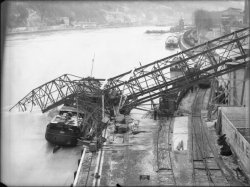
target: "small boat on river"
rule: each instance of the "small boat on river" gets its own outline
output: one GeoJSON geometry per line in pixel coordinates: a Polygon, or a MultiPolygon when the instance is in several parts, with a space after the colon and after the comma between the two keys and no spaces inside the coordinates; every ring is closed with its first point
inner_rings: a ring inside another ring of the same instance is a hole
{"type": "Polygon", "coordinates": [[[81,131],[79,126],[82,122],[84,117],[84,113],[71,106],[61,106],[63,107],[59,110],[59,114],[55,116],[47,126],[46,130],[45,137],[47,141],[58,146],[76,146],[77,142],[77,140],[81,135],[81,131]]]}
{"type": "Polygon", "coordinates": [[[174,35],[172,35],[168,37],[165,42],[165,47],[169,49],[173,49],[178,48],[178,38],[174,35]]]}

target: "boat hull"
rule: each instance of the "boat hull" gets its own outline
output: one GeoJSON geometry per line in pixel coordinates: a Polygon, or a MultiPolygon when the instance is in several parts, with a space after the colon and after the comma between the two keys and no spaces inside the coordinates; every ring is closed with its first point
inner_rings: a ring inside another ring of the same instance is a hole
{"type": "Polygon", "coordinates": [[[165,47],[169,49],[173,49],[178,48],[178,43],[167,43],[166,42],[165,47]]]}
{"type": "Polygon", "coordinates": [[[80,129],[76,128],[78,127],[74,127],[67,125],[49,124],[48,124],[46,129],[45,138],[47,141],[53,144],[60,146],[76,146],[77,144],[77,140],[80,136],[80,129]]]}
{"type": "Polygon", "coordinates": [[[165,47],[169,49],[173,49],[178,48],[178,40],[177,36],[172,35],[168,37],[165,42],[165,47]]]}

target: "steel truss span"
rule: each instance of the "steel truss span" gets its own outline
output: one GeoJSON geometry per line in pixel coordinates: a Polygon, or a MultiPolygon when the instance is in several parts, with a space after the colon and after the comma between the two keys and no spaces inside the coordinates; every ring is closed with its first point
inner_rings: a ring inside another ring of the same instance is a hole
{"type": "Polygon", "coordinates": [[[113,92],[120,98],[120,109],[131,109],[143,103],[159,97],[163,94],[177,93],[180,89],[197,83],[201,81],[217,77],[244,67],[249,63],[249,34],[250,28],[248,27],[215,39],[189,49],[167,57],[139,67],[132,70],[106,80],[102,79],[84,78],[66,74],[59,77],[33,90],[15,105],[11,109],[17,107],[25,111],[29,105],[39,105],[42,111],[45,112],[63,103],[68,99],[75,99],[78,94],[99,97],[105,94],[105,104],[109,99],[113,92]],[[170,69],[172,68],[181,70],[181,75],[178,75],[170,77],[170,69]],[[233,66],[228,65],[233,63],[233,66]]]}
{"type": "Polygon", "coordinates": [[[71,100],[75,100],[76,96],[80,93],[84,92],[87,95],[92,95],[92,93],[99,89],[101,83],[100,82],[104,79],[85,78],[81,78],[81,77],[69,74],[65,74],[52,80],[34,89],[30,92],[22,99],[16,104],[10,110],[17,108],[22,111],[26,111],[29,107],[31,111],[34,106],[38,105],[42,111],[45,112],[62,104],[66,102],[71,100]]]}

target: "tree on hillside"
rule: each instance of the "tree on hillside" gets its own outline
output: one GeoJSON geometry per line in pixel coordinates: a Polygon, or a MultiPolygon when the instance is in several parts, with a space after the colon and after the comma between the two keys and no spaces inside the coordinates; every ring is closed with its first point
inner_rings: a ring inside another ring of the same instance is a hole
{"type": "Polygon", "coordinates": [[[28,12],[23,3],[21,2],[13,2],[13,4],[12,4],[8,2],[9,4],[7,12],[8,14],[8,19],[7,26],[10,28],[18,27],[22,27],[26,26],[28,14],[28,12]]]}

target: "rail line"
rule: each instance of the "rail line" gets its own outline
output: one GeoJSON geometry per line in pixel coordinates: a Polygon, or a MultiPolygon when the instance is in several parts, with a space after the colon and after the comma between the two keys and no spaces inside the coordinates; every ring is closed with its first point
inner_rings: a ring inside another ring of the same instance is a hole
{"type": "MultiPolygon", "coordinates": [[[[99,151],[95,153],[89,152],[89,148],[84,148],[80,164],[79,164],[76,176],[74,179],[73,186],[99,186],[100,184],[102,169],[103,162],[104,158],[104,151],[102,147],[99,151]]],[[[103,132],[103,135],[106,139],[107,137],[107,130],[106,128],[103,132]]],[[[105,141],[104,146],[106,143],[105,141]]]]}
{"type": "Polygon", "coordinates": [[[87,174],[84,186],[89,186],[87,185],[88,183],[89,178],[90,174],[90,171],[92,163],[93,157],[93,153],[90,153],[90,159],[88,159],[88,166],[87,164],[88,168],[87,166],[88,171],[87,169],[87,174]]]}
{"type": "MultiPolygon", "coordinates": [[[[105,151],[104,153],[103,147],[98,151],[98,155],[96,164],[95,173],[93,174],[97,175],[94,179],[92,185],[94,187],[94,186],[98,186],[100,185],[102,170],[104,157],[105,151]]],[[[105,137],[106,140],[107,138],[107,127],[103,133],[104,138],[105,137]]],[[[106,145],[106,141],[105,140],[104,145],[106,145]]]]}
{"type": "Polygon", "coordinates": [[[88,183],[91,170],[92,163],[94,155],[94,154],[89,152],[88,148],[84,148],[84,150],[81,161],[79,164],[78,169],[75,175],[73,184],[72,185],[73,187],[78,186],[88,186],[88,183]]]}
{"type": "Polygon", "coordinates": [[[205,134],[203,124],[202,126],[201,111],[205,95],[207,90],[203,89],[199,89],[197,92],[192,108],[192,156],[193,172],[192,177],[194,186],[195,185],[206,185],[213,186],[230,185],[225,176],[223,172],[217,163],[215,159],[210,146],[208,142],[208,139],[205,134]]]}
{"type": "Polygon", "coordinates": [[[163,181],[171,185],[176,186],[176,181],[173,169],[173,165],[171,157],[171,136],[172,128],[171,126],[173,122],[172,118],[171,118],[168,120],[165,119],[167,118],[163,118],[163,119],[159,121],[159,128],[157,132],[157,165],[158,169],[157,172],[159,173],[159,177],[166,178],[167,176],[167,181],[163,181]],[[167,143],[165,142],[167,139],[167,143]],[[167,138],[165,137],[166,135],[167,137],[167,138]],[[160,158],[161,156],[161,160],[160,158]]]}

